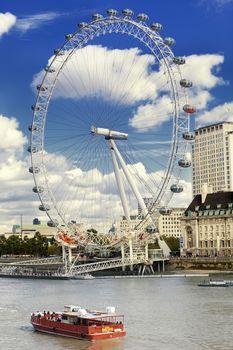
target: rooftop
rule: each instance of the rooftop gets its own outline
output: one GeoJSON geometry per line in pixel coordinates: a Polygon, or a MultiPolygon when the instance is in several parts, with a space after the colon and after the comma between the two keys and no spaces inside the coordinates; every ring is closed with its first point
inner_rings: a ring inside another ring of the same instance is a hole
{"type": "Polygon", "coordinates": [[[200,211],[208,209],[206,208],[207,206],[209,210],[222,209],[227,209],[229,208],[229,204],[233,204],[233,192],[229,191],[227,192],[219,192],[207,194],[207,195],[203,204],[202,201],[202,197],[200,194],[196,195],[188,207],[185,212],[186,213],[189,211],[195,211],[196,207],[200,207],[197,209],[200,211]],[[222,204],[221,205],[220,209],[216,207],[220,204],[222,204]]]}
{"type": "Polygon", "coordinates": [[[199,128],[195,129],[195,131],[197,131],[211,127],[221,125],[228,124],[232,124],[233,126],[233,122],[221,121],[223,122],[220,122],[216,123],[203,126],[199,128]]]}

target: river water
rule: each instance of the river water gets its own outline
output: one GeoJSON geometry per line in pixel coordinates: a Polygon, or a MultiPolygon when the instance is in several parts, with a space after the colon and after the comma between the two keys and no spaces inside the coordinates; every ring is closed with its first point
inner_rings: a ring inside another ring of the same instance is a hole
{"type": "Polygon", "coordinates": [[[106,279],[59,281],[40,280],[0,279],[0,350],[7,350],[82,350],[142,350],[146,349],[173,350],[192,350],[211,349],[226,350],[233,349],[233,287],[225,288],[204,288],[196,287],[201,278],[193,277],[185,278],[177,278],[106,279]],[[88,307],[101,308],[112,305],[117,307],[117,311],[125,314],[127,335],[124,339],[97,341],[93,343],[34,332],[29,321],[31,311],[39,309],[62,310],[64,304],[76,304],[88,307]]]}

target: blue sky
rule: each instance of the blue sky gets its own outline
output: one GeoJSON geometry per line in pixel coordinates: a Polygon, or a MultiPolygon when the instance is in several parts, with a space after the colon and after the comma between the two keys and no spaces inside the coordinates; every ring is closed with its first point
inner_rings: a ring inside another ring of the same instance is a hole
{"type": "MultiPolygon", "coordinates": [[[[79,22],[83,21],[90,22],[92,14],[96,12],[104,13],[109,8],[115,8],[119,11],[124,8],[131,8],[135,14],[144,12],[148,14],[151,21],[163,23],[162,37],[171,36],[175,38],[176,44],[173,51],[177,55],[186,56],[192,70],[187,71],[192,75],[192,79],[197,82],[196,95],[190,99],[200,105],[196,120],[200,124],[226,120],[233,120],[233,100],[232,95],[233,73],[233,43],[232,39],[233,27],[233,0],[169,0],[157,1],[153,0],[135,1],[124,0],[100,1],[69,0],[69,1],[42,0],[35,2],[28,0],[14,1],[0,1],[0,72],[1,82],[0,105],[0,116],[4,116],[1,121],[0,128],[7,131],[0,131],[0,154],[2,158],[0,165],[0,178],[4,204],[9,209],[0,210],[0,227],[5,227],[7,222],[16,222],[9,216],[16,215],[20,210],[30,217],[38,215],[37,209],[38,203],[34,201],[29,211],[29,207],[33,200],[31,192],[32,182],[25,174],[26,162],[25,155],[27,128],[31,121],[32,114],[31,107],[35,99],[35,95],[31,86],[34,76],[43,69],[52,55],[54,49],[60,47],[63,42],[65,34],[75,32],[79,22]],[[1,15],[7,13],[7,22],[1,23],[1,15]]],[[[190,200],[191,192],[190,178],[186,175],[184,179],[187,190],[183,197],[182,203],[186,203],[190,200]]],[[[150,143],[150,139],[145,139],[141,141],[150,143]]],[[[137,110],[140,119],[142,111],[137,110]]],[[[150,146],[144,146],[148,152],[150,146]]]]}

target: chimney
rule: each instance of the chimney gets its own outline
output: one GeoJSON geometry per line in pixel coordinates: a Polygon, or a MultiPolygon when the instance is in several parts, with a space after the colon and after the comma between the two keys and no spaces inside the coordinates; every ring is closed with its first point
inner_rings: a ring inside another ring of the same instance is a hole
{"type": "Polygon", "coordinates": [[[203,183],[202,188],[201,197],[202,201],[202,205],[205,202],[207,194],[212,193],[213,193],[213,189],[212,186],[208,185],[207,183],[203,183]]]}

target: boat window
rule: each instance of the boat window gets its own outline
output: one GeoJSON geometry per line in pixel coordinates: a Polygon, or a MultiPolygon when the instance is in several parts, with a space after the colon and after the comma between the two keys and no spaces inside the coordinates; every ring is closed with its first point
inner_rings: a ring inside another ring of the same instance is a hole
{"type": "Polygon", "coordinates": [[[62,316],[62,320],[67,320],[68,319],[67,316],[63,315],[62,316]]]}

